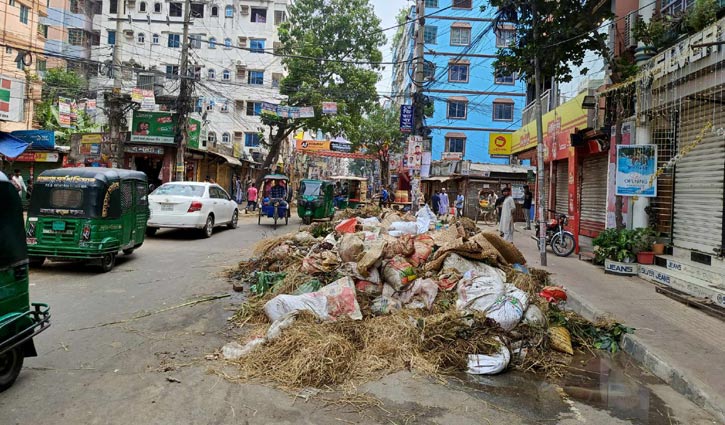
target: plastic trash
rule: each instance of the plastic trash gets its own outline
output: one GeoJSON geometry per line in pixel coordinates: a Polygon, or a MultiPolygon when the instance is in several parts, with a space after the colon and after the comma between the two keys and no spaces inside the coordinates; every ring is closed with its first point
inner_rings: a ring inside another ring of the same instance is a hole
{"type": "Polygon", "coordinates": [[[381,226],[381,224],[380,220],[376,217],[371,217],[369,218],[358,218],[357,220],[361,225],[366,226],[373,226],[377,227],[381,226]]]}
{"type": "Polygon", "coordinates": [[[355,294],[355,287],[351,277],[344,277],[322,288],[316,292],[299,295],[279,295],[268,301],[264,307],[265,313],[272,323],[292,312],[309,311],[322,320],[335,320],[340,317],[346,316],[354,320],[362,320],[362,315],[355,294]]]}
{"type": "Polygon", "coordinates": [[[237,360],[253,351],[257,347],[261,345],[265,342],[265,338],[256,338],[251,340],[243,346],[236,342],[232,342],[225,344],[222,348],[222,353],[223,357],[227,360],[237,360]]]}
{"type": "Polygon", "coordinates": [[[345,219],[335,227],[335,230],[340,233],[355,233],[357,224],[358,223],[357,218],[353,218],[345,219]]]}
{"type": "Polygon", "coordinates": [[[571,336],[569,332],[565,327],[558,326],[548,328],[549,343],[550,342],[552,348],[558,351],[571,355],[573,355],[573,349],[571,340],[571,336]]]}
{"type": "Polygon", "coordinates": [[[526,274],[530,274],[528,269],[527,266],[517,263],[516,263],[512,266],[513,268],[513,269],[519,272],[526,274]]]}
{"type": "Polygon", "coordinates": [[[397,221],[392,223],[389,229],[391,231],[396,231],[404,233],[402,234],[406,234],[417,235],[417,224],[414,222],[397,221]]]}
{"type": "Polygon", "coordinates": [[[484,311],[487,317],[497,322],[501,328],[509,331],[515,328],[521,320],[528,306],[528,294],[512,285],[507,284],[505,294],[494,302],[495,303],[484,311]]]}
{"type": "Polygon", "coordinates": [[[470,278],[461,280],[458,285],[458,299],[456,302],[457,309],[462,310],[470,309],[485,312],[499,300],[505,293],[505,285],[499,274],[490,270],[488,274],[469,273],[470,278]]]}
{"type": "Polygon", "coordinates": [[[416,225],[418,234],[422,234],[428,232],[430,229],[430,225],[436,220],[436,216],[433,212],[428,206],[429,205],[425,205],[421,208],[420,208],[416,214],[416,225]]]}
{"type": "Polygon", "coordinates": [[[552,303],[556,303],[562,301],[567,301],[567,296],[566,292],[563,287],[555,286],[546,286],[539,292],[539,296],[543,297],[547,302],[552,303]]]}
{"type": "Polygon", "coordinates": [[[542,326],[546,324],[546,319],[543,313],[539,307],[533,304],[531,304],[525,312],[524,315],[524,323],[531,325],[538,326],[542,326]]]}
{"type": "Polygon", "coordinates": [[[397,256],[392,259],[384,261],[382,271],[384,281],[398,292],[411,283],[416,279],[416,272],[412,265],[407,260],[401,256],[397,256]]]}
{"type": "Polygon", "coordinates": [[[424,308],[431,309],[438,293],[438,286],[434,280],[427,278],[429,279],[418,279],[408,288],[396,294],[395,298],[397,298],[406,308],[424,308]]]}
{"type": "Polygon", "coordinates": [[[349,233],[345,233],[342,237],[339,243],[338,252],[341,259],[345,262],[350,262],[357,261],[361,257],[364,250],[363,240],[355,234],[349,233]]]}
{"type": "Polygon", "coordinates": [[[296,318],[296,312],[284,316],[278,320],[272,323],[267,331],[266,336],[266,340],[272,340],[278,338],[283,330],[291,326],[294,322],[296,318]]]}
{"type": "Polygon", "coordinates": [[[499,338],[495,339],[500,343],[499,352],[492,355],[470,354],[468,356],[468,366],[467,373],[472,374],[481,375],[479,374],[492,375],[497,374],[505,370],[509,364],[511,359],[511,354],[508,348],[503,344],[499,338]]]}
{"type": "Polygon", "coordinates": [[[414,251],[412,255],[408,258],[413,266],[417,267],[425,262],[429,258],[433,251],[434,241],[432,237],[428,235],[417,235],[414,239],[413,246],[414,244],[414,251]]]}
{"type": "Polygon", "coordinates": [[[378,297],[374,299],[371,305],[371,310],[373,314],[378,315],[384,315],[389,314],[393,312],[402,308],[402,306],[399,300],[384,295],[378,297]]]}

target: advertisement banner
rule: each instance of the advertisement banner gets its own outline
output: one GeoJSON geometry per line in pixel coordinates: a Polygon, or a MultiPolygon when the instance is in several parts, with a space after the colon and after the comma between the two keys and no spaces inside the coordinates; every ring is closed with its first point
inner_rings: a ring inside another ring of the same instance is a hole
{"type": "Polygon", "coordinates": [[[413,136],[408,139],[407,160],[407,168],[415,170],[420,170],[422,165],[422,140],[418,137],[413,136]]]}
{"type": "Polygon", "coordinates": [[[55,135],[54,131],[42,130],[18,130],[11,132],[11,135],[23,141],[31,144],[30,149],[51,149],[55,148],[55,135]]]}
{"type": "Polygon", "coordinates": [[[106,133],[89,133],[87,134],[83,134],[79,135],[80,143],[83,144],[99,144],[104,142],[104,137],[110,140],[110,136],[106,133]]]}
{"type": "Polygon", "coordinates": [[[140,103],[140,110],[156,110],[155,95],[153,90],[149,90],[138,88],[133,88],[131,95],[131,100],[136,103],[140,103]]]}
{"type": "Polygon", "coordinates": [[[462,152],[443,152],[442,155],[442,160],[448,160],[453,161],[460,160],[464,157],[462,152]]]}
{"type": "Polygon", "coordinates": [[[337,113],[337,103],[335,102],[322,102],[322,113],[325,114],[332,115],[336,115],[337,113]]]}
{"type": "Polygon", "coordinates": [[[332,141],[330,143],[330,150],[338,152],[351,152],[352,150],[352,145],[349,143],[344,143],[332,141]]]}
{"type": "Polygon", "coordinates": [[[511,154],[512,133],[489,133],[489,140],[488,151],[490,155],[503,155],[507,156],[511,154]]]}
{"type": "MultiPolygon", "coordinates": [[[[583,128],[587,126],[588,116],[588,110],[582,108],[582,103],[587,93],[583,92],[576,97],[543,115],[542,120],[544,132],[544,137],[550,136],[554,137],[557,134],[549,134],[549,130],[556,130],[557,133],[571,133],[577,128],[583,128]],[[552,121],[560,121],[553,128],[551,125],[552,121]]],[[[511,145],[511,154],[515,154],[536,147],[537,143],[537,138],[536,121],[533,120],[520,128],[513,133],[511,145]]]]}
{"type": "Polygon", "coordinates": [[[330,141],[303,140],[296,140],[296,150],[301,151],[326,151],[330,150],[330,145],[331,145],[330,141]]]}
{"type": "Polygon", "coordinates": [[[176,117],[170,113],[164,112],[156,112],[134,111],[132,125],[131,142],[140,143],[174,144],[174,136],[176,124],[176,117]]]}
{"type": "Polygon", "coordinates": [[[187,133],[187,146],[194,148],[199,148],[199,142],[201,134],[201,126],[202,128],[201,121],[189,118],[188,122],[187,133]]]}
{"type": "Polygon", "coordinates": [[[400,116],[400,131],[404,133],[411,133],[413,129],[413,105],[401,105],[400,116]]]}
{"type": "Polygon", "coordinates": [[[629,146],[617,145],[616,172],[616,195],[621,196],[631,196],[654,197],[657,195],[656,187],[657,155],[657,145],[631,145],[629,146]]]}
{"type": "Polygon", "coordinates": [[[71,104],[72,100],[68,98],[62,97],[58,98],[59,125],[67,128],[71,127],[71,104]]]}
{"type": "Polygon", "coordinates": [[[19,80],[8,78],[0,75],[0,120],[7,121],[20,122],[24,120],[24,115],[25,83],[19,80]]]}
{"type": "Polygon", "coordinates": [[[14,161],[19,162],[58,162],[60,158],[59,152],[26,152],[14,159],[14,161]]]}

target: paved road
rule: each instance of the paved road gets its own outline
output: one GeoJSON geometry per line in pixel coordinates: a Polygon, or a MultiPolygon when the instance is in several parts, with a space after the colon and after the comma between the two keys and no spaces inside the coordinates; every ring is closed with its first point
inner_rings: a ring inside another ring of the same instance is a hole
{"type": "MultiPolygon", "coordinates": [[[[560,395],[559,387],[512,373],[478,382],[474,387],[453,382],[446,387],[404,372],[360,388],[386,403],[379,407],[367,406],[360,411],[342,404],[325,405],[320,399],[305,402],[266,386],[227,381],[212,371],[220,369],[233,376],[233,367],[204,358],[234,337],[236,330],[229,328],[227,319],[241,300],[237,296],[181,307],[183,303],[209,296],[230,294],[230,287],[220,273],[240,259],[257,239],[298,228],[298,219],[293,218],[290,225],[273,232],[270,227],[256,225],[256,218],[241,219],[239,230],[220,230],[210,239],[202,239],[183,231],[161,231],[130,257],[119,257],[116,269],[104,275],[75,264],[48,264],[31,274],[31,299],[51,304],[53,326],[36,340],[40,357],[28,359],[15,386],[0,395],[0,424],[246,424],[430,423],[534,423],[542,420],[561,423],[629,423],[616,417],[632,417],[630,413],[590,406],[560,395]]],[[[650,416],[655,409],[676,417],[684,423],[706,423],[694,408],[663,385],[647,385],[644,397],[640,389],[638,397],[646,405],[637,416],[637,423],[659,423],[660,416],[650,416]]]]}

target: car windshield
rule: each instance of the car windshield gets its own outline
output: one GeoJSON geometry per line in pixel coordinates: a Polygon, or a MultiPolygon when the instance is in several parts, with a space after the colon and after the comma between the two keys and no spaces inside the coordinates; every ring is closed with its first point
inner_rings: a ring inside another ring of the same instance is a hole
{"type": "Polygon", "coordinates": [[[179,184],[164,184],[157,188],[151,195],[165,195],[188,196],[196,196],[201,197],[204,193],[204,186],[197,185],[179,184]]]}
{"type": "Polygon", "coordinates": [[[305,196],[320,196],[321,183],[307,182],[302,182],[300,189],[304,197],[305,196]]]}

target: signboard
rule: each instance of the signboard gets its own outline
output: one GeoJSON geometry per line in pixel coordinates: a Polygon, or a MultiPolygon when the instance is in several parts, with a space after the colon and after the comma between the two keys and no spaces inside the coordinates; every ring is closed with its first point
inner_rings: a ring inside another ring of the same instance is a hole
{"type": "Polygon", "coordinates": [[[25,82],[0,75],[0,120],[7,121],[20,122],[24,120],[24,116],[25,82]]]}
{"type": "Polygon", "coordinates": [[[164,153],[164,148],[157,146],[140,146],[128,145],[124,147],[124,151],[128,153],[138,154],[142,154],[163,155],[164,153]]]}
{"type": "Polygon", "coordinates": [[[322,102],[322,113],[325,114],[332,115],[336,115],[337,113],[337,103],[335,102],[322,102]]]}
{"type": "MultiPolygon", "coordinates": [[[[560,133],[572,133],[576,127],[581,128],[587,127],[588,111],[582,108],[582,103],[587,92],[583,92],[576,97],[543,115],[542,119],[545,132],[544,137],[551,136],[548,131],[553,130],[560,133]],[[553,121],[560,120],[554,125],[550,125],[553,121]]],[[[511,150],[510,154],[514,154],[531,149],[537,145],[537,138],[536,121],[533,120],[514,132],[512,135],[511,150]]]]}
{"type": "Polygon", "coordinates": [[[153,90],[149,90],[138,88],[132,88],[131,99],[132,101],[140,104],[141,110],[156,110],[155,95],[153,90]]]}
{"type": "Polygon", "coordinates": [[[110,140],[110,135],[102,133],[90,133],[88,134],[83,134],[79,135],[80,143],[83,144],[99,144],[103,142],[106,135],[110,140]]]}
{"type": "Polygon", "coordinates": [[[632,196],[655,197],[657,193],[656,189],[657,145],[617,145],[616,172],[616,195],[621,196],[632,196]]]}
{"type": "Polygon", "coordinates": [[[404,133],[411,133],[413,129],[413,105],[401,105],[400,116],[400,131],[404,133]]]}
{"type": "Polygon", "coordinates": [[[60,157],[58,152],[25,152],[13,160],[19,162],[59,162],[60,157]]]}
{"type": "Polygon", "coordinates": [[[462,161],[461,164],[461,173],[459,174],[467,176],[470,175],[471,169],[471,161],[469,160],[467,161],[462,161]]]}
{"type": "Polygon", "coordinates": [[[407,159],[407,168],[415,170],[420,170],[422,165],[422,157],[423,153],[422,148],[422,141],[420,137],[413,136],[408,139],[408,147],[406,155],[407,159]]]}
{"type": "Polygon", "coordinates": [[[58,115],[59,126],[68,128],[71,127],[71,107],[72,99],[67,98],[63,97],[58,97],[58,109],[59,117],[58,115]]]}
{"type": "Polygon", "coordinates": [[[351,144],[347,143],[344,143],[332,141],[330,143],[330,148],[332,151],[343,152],[350,152],[352,151],[351,144]]]}
{"type": "Polygon", "coordinates": [[[462,160],[463,156],[463,152],[443,152],[442,155],[442,160],[454,160],[452,161],[458,160],[462,160]]]}
{"type": "Polygon", "coordinates": [[[188,119],[187,134],[187,146],[193,148],[198,148],[201,135],[201,130],[202,126],[200,121],[195,119],[188,119]]]}
{"type": "Polygon", "coordinates": [[[524,197],[524,193],[523,184],[512,184],[511,187],[511,194],[512,198],[518,201],[523,201],[524,197]]]}
{"type": "Polygon", "coordinates": [[[303,140],[296,140],[296,150],[301,151],[325,151],[330,150],[331,141],[303,140]]]}
{"type": "Polygon", "coordinates": [[[488,151],[490,155],[503,155],[507,156],[511,154],[512,133],[489,133],[489,140],[488,151]]]}
{"type": "Polygon", "coordinates": [[[31,144],[30,149],[51,149],[55,148],[55,134],[53,131],[43,130],[19,130],[11,132],[11,135],[23,141],[31,144]]]}

